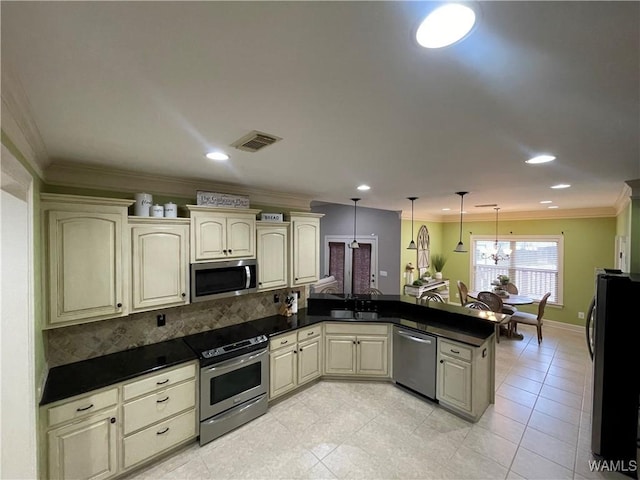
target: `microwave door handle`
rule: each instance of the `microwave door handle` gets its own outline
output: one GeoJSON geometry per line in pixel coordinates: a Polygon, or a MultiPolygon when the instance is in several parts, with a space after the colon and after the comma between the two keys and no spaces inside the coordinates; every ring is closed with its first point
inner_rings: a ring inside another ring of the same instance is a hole
{"type": "Polygon", "coordinates": [[[245,267],[246,277],[246,283],[245,288],[248,289],[250,288],[251,280],[251,271],[250,267],[246,265],[245,267]]]}

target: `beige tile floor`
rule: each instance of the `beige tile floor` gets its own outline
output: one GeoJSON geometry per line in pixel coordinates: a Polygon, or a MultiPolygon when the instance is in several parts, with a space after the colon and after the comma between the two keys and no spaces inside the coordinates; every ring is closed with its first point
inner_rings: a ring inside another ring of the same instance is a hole
{"type": "Polygon", "coordinates": [[[619,474],[591,472],[589,468],[590,450],[591,368],[583,333],[544,325],[542,346],[538,346],[534,330],[521,325],[522,341],[503,339],[497,346],[496,379],[496,400],[476,424],[460,419],[431,402],[420,399],[388,383],[322,381],[274,405],[260,418],[202,447],[194,443],[161,462],[131,475],[130,479],[435,479],[567,479],[628,478],[619,474]]]}

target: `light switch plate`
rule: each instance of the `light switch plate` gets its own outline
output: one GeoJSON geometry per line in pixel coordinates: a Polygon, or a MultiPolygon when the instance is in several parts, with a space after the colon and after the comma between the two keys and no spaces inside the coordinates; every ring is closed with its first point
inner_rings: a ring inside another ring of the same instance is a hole
{"type": "Polygon", "coordinates": [[[379,273],[380,276],[383,277],[387,277],[387,271],[382,271],[382,269],[379,273]]]}

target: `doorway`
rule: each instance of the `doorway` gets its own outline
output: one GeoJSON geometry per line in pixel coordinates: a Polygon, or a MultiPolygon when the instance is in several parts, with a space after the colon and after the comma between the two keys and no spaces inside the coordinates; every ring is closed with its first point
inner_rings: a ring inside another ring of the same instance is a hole
{"type": "Polygon", "coordinates": [[[376,275],[378,261],[377,236],[355,237],[360,246],[357,250],[349,247],[354,237],[341,235],[338,236],[325,236],[324,243],[324,275],[331,275],[335,277],[338,291],[347,294],[360,294],[369,288],[377,288],[377,279],[376,275]]]}

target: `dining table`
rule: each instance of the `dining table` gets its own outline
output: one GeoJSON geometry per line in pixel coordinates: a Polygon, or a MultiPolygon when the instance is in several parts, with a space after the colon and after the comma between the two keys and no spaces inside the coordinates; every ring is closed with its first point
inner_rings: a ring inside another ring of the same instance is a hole
{"type": "MultiPolygon", "coordinates": [[[[512,305],[512,306],[534,304],[534,299],[523,295],[509,294],[508,298],[499,295],[503,302],[503,304],[512,305]]],[[[477,295],[481,292],[479,291],[469,291],[467,296],[477,299],[477,295]]],[[[485,290],[491,292],[491,290],[485,290]]]]}

